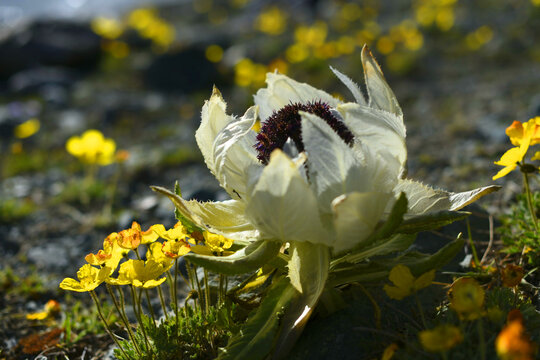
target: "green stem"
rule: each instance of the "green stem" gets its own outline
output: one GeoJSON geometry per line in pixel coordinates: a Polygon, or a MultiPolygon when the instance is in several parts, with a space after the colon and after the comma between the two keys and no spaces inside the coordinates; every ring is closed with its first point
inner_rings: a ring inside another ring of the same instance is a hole
{"type": "Polygon", "coordinates": [[[113,340],[125,357],[128,358],[128,356],[124,350],[120,343],[116,337],[112,332],[103,314],[99,300],[93,290],[89,291],[89,292],[91,296],[95,303],[98,313],[98,314],[104,325],[108,334],[113,340]]]}
{"type": "Polygon", "coordinates": [[[157,325],[156,324],[156,319],[155,315],[151,302],[148,289],[146,288],[142,288],[142,290],[145,294],[149,310],[154,327],[154,329],[157,325]]]}
{"type": "Polygon", "coordinates": [[[485,360],[486,358],[486,353],[485,342],[483,324],[481,317],[478,320],[478,328],[479,340],[480,354],[480,358],[481,360],[485,360]]]}
{"type": "Polygon", "coordinates": [[[178,267],[178,258],[176,258],[174,268],[175,266],[174,281],[174,285],[173,289],[174,296],[173,300],[175,309],[175,317],[177,333],[178,333],[179,329],[179,320],[178,307],[177,286],[178,267]]]}
{"type": "Polygon", "coordinates": [[[523,172],[524,180],[524,184],[526,192],[527,200],[529,209],[533,222],[534,228],[538,234],[539,230],[538,220],[536,216],[536,212],[534,208],[530,189],[528,175],[527,173],[523,172]]]}
{"type": "Polygon", "coordinates": [[[163,293],[161,287],[162,286],[159,286],[157,287],[160,300],[160,301],[164,314],[165,317],[168,321],[169,317],[168,313],[164,299],[163,293]]]}
{"type": "Polygon", "coordinates": [[[107,290],[109,293],[112,299],[116,309],[120,316],[128,333],[129,337],[131,341],[134,345],[137,352],[139,356],[142,356],[139,348],[138,347],[134,337],[134,334],[132,333],[130,325],[125,313],[119,303],[112,289],[111,285],[107,283],[106,286],[107,290]]]}
{"type": "Polygon", "coordinates": [[[421,305],[417,292],[415,292],[414,295],[417,306],[419,311],[424,329],[428,329],[427,328],[426,322],[422,306],[421,305]]]}
{"type": "Polygon", "coordinates": [[[208,277],[209,277],[208,272],[206,268],[204,268],[204,275],[205,295],[205,310],[206,314],[209,314],[210,308],[210,291],[208,277]]]}
{"type": "Polygon", "coordinates": [[[151,353],[150,343],[143,323],[142,322],[142,310],[140,302],[140,298],[137,297],[135,287],[132,285],[130,285],[131,292],[133,301],[133,310],[134,312],[144,337],[145,341],[146,348],[149,353],[151,353]]]}
{"type": "Polygon", "coordinates": [[[220,274],[219,277],[219,282],[218,301],[218,305],[221,305],[225,300],[225,295],[224,288],[225,276],[224,274],[220,274]]]}
{"type": "Polygon", "coordinates": [[[480,261],[477,254],[476,248],[473,241],[471,228],[468,216],[466,219],[467,231],[470,244],[474,260],[475,264],[475,265],[479,266],[480,265],[480,261]]]}

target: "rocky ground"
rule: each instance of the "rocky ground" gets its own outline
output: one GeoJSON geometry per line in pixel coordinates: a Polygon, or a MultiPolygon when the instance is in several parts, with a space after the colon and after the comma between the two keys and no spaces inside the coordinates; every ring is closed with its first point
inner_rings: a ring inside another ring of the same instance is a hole
{"type": "MultiPolygon", "coordinates": [[[[174,224],[173,208],[169,201],[153,193],[148,185],[172,187],[178,179],[184,196],[204,200],[226,198],[225,194],[203,164],[193,136],[204,99],[209,97],[213,83],[218,86],[229,104],[230,111],[240,115],[250,103],[253,88],[235,85],[234,62],[243,56],[265,64],[283,55],[283,49],[291,42],[293,25],[321,19],[331,24],[332,17],[344,3],[325,1],[277,3],[289,13],[287,31],[277,37],[253,30],[253,22],[268,3],[254,0],[241,7],[217,4],[209,10],[201,11],[191,3],[158,8],[160,15],[176,28],[176,40],[165,50],[155,51],[152,42],[128,31],[122,39],[130,48],[129,56],[117,59],[103,48],[104,38],[96,34],[86,21],[33,20],[2,31],[0,35],[0,238],[0,272],[10,268],[22,279],[38,276],[43,287],[37,293],[12,290],[25,284],[0,283],[0,359],[12,356],[21,337],[37,330],[29,324],[22,325],[13,316],[37,310],[50,298],[64,299],[57,287],[62,278],[75,275],[86,254],[98,249],[107,233],[127,228],[134,219],[146,227],[155,223],[174,224]],[[130,154],[126,163],[99,168],[97,175],[99,185],[86,201],[81,196],[81,180],[87,170],[65,151],[65,140],[90,128],[99,129],[130,154]],[[14,129],[29,118],[38,118],[42,127],[33,137],[17,139],[14,129]],[[211,44],[218,44],[226,50],[224,60],[215,64],[207,60],[204,49],[211,44]],[[118,180],[110,214],[103,216],[115,176],[118,180]],[[216,22],[216,8],[227,16],[216,22]]],[[[493,162],[510,146],[503,131],[514,119],[525,121],[540,113],[540,8],[523,1],[487,1],[455,5],[455,27],[445,32],[433,27],[424,28],[424,45],[414,56],[414,62],[405,70],[394,72],[387,70],[388,57],[379,53],[375,42],[372,48],[403,108],[408,132],[409,176],[440,187],[458,191],[489,184],[497,169],[493,162]],[[486,25],[492,29],[493,38],[477,50],[467,49],[462,40],[473,30],[486,25]]],[[[348,97],[346,90],[326,67],[330,64],[361,83],[360,44],[353,53],[322,61],[290,65],[287,75],[348,97]]],[[[480,241],[487,240],[489,231],[488,217],[501,215],[520,188],[519,177],[514,174],[500,181],[503,190],[481,201],[473,225],[480,241]]],[[[377,20],[383,32],[408,16],[414,18],[414,10],[404,2],[387,1],[377,6],[377,20]]],[[[429,243],[447,241],[443,235],[422,235],[421,247],[433,250],[429,243]]],[[[450,238],[464,228],[444,230],[450,238]]],[[[330,26],[330,36],[339,31],[330,26]]]]}

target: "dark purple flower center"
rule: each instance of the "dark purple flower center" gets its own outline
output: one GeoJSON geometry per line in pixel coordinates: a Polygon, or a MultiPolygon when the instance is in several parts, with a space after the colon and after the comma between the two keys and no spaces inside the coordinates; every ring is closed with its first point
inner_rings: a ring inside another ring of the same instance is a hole
{"type": "Polygon", "coordinates": [[[278,148],[282,150],[289,138],[293,141],[299,152],[304,151],[304,145],[302,141],[301,126],[301,118],[298,111],[304,111],[316,115],[322,119],[351,147],[354,137],[345,124],[331,113],[329,105],[320,101],[306,103],[305,104],[295,103],[287,105],[279,110],[274,112],[264,123],[257,137],[257,142],[254,146],[258,152],[258,158],[264,165],[268,164],[272,151],[278,148]]]}

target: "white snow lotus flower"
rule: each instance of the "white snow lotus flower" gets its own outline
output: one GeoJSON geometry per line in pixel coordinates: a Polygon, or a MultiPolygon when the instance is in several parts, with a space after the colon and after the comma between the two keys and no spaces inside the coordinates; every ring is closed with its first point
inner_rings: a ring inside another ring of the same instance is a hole
{"type": "Polygon", "coordinates": [[[406,234],[429,227],[429,220],[439,226],[460,217],[450,214],[497,188],[487,187],[457,194],[435,189],[404,178],[407,155],[405,142],[406,132],[401,108],[368,49],[362,51],[367,97],[355,83],[337,70],[331,69],[351,92],[356,102],[342,102],[325,92],[277,73],[267,73],[267,87],[258,91],[254,97],[254,103],[241,118],[226,114],[226,104],[218,90],[214,89],[211,97],[203,106],[201,124],[195,136],[207,166],[230,196],[232,200],[203,203],[181,199],[179,195],[160,188],[153,188],[172,199],[181,215],[201,229],[223,235],[247,246],[233,255],[219,258],[190,255],[192,261],[213,270],[231,274],[254,270],[277,255],[284,243],[291,245],[287,254],[282,254],[288,261],[288,277],[294,291],[290,291],[289,307],[290,319],[283,322],[289,328],[282,332],[278,347],[290,347],[291,331],[301,329],[324,288],[333,259],[339,257],[353,263],[370,255],[396,250],[395,246],[385,250],[386,242],[379,242],[376,250],[355,257],[355,250],[371,244],[383,235],[395,243],[392,233],[400,224],[409,226],[406,234]],[[261,130],[257,133],[253,127],[260,118],[261,130]],[[380,226],[393,220],[393,225],[380,226]],[[444,214],[443,219],[432,214],[444,214]],[[374,238],[376,232],[385,233],[374,238]]]}

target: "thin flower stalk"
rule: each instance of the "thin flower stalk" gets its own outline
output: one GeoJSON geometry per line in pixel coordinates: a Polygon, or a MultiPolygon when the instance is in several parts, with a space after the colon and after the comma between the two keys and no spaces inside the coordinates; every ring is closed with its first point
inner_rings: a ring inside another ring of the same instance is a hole
{"type": "Polygon", "coordinates": [[[109,335],[113,340],[125,357],[127,358],[127,355],[125,351],[116,337],[110,328],[103,314],[99,299],[98,300],[97,296],[93,290],[90,290],[89,292],[91,296],[94,301],[98,314],[104,325],[106,330],[109,335]]]}
{"type": "Polygon", "coordinates": [[[134,345],[136,351],[139,356],[142,356],[139,348],[136,342],[128,320],[122,305],[119,303],[112,289],[111,285],[107,283],[106,286],[107,290],[113,301],[113,303],[123,322],[129,337],[131,341],[134,345]]]}
{"type": "Polygon", "coordinates": [[[160,285],[156,288],[158,289],[158,293],[160,300],[160,301],[165,318],[168,320],[169,318],[168,312],[165,303],[163,293],[160,285]]]}
{"type": "Polygon", "coordinates": [[[208,280],[209,276],[208,272],[206,268],[204,268],[204,276],[205,296],[205,313],[208,314],[209,314],[210,310],[210,293],[209,282],[208,280]]]}

